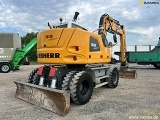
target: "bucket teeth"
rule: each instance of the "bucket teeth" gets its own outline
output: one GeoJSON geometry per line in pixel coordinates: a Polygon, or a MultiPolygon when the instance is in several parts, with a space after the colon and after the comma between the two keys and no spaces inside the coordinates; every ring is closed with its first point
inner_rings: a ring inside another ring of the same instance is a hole
{"type": "Polygon", "coordinates": [[[30,103],[34,104],[51,111],[58,114],[62,116],[64,116],[69,112],[70,106],[70,95],[66,92],[62,90],[60,90],[44,87],[28,83],[26,83],[19,81],[14,81],[17,87],[15,96],[18,98],[30,103]]]}

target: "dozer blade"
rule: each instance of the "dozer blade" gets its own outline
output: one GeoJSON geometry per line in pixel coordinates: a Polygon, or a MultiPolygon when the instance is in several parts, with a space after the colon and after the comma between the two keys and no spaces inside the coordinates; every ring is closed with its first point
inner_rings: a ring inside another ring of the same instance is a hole
{"type": "Polygon", "coordinates": [[[119,71],[119,77],[123,78],[134,79],[137,77],[137,73],[136,70],[132,70],[124,67],[121,67],[119,71]]]}
{"type": "Polygon", "coordinates": [[[28,83],[27,83],[22,82],[18,80],[13,82],[16,84],[17,88],[15,96],[18,98],[28,102],[34,104],[51,111],[58,114],[62,116],[64,116],[69,112],[70,106],[70,96],[67,92],[60,90],[44,87],[28,83]]]}

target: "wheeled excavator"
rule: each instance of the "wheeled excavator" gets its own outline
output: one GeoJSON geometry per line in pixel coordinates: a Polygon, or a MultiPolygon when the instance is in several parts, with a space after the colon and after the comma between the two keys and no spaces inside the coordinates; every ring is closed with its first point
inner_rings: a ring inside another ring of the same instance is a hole
{"type": "Polygon", "coordinates": [[[70,100],[79,105],[86,104],[90,100],[92,95],[93,89],[103,86],[111,88],[115,88],[118,86],[119,78],[119,74],[121,74],[121,77],[130,78],[135,78],[136,70],[129,70],[127,67],[127,63],[125,53],[126,46],[125,41],[125,31],[124,26],[114,19],[107,14],[103,14],[100,19],[99,24],[98,34],[89,31],[85,28],[78,24],[74,22],[70,22],[70,26],[67,28],[68,24],[62,24],[53,28],[49,25],[50,29],[39,32],[37,39],[37,50],[38,62],[46,65],[35,69],[31,72],[28,79],[28,83],[21,81],[14,81],[17,86],[16,95],[19,98],[23,100],[40,106],[51,111],[63,116],[67,114],[70,108],[70,100]],[[120,36],[122,62],[120,71],[115,67],[109,66],[108,64],[111,60],[111,55],[110,50],[111,44],[109,44],[106,38],[106,34],[108,31],[114,35],[114,42],[117,43],[116,34],[120,36]]]}

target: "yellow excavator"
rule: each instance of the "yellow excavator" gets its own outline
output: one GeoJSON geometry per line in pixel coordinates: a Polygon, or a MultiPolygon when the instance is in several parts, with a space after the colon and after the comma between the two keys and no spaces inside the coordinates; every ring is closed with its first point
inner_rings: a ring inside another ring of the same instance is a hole
{"type": "Polygon", "coordinates": [[[76,18],[79,13],[77,11],[75,14],[74,20],[67,23],[52,27],[49,23],[48,25],[50,29],[39,32],[37,39],[37,50],[38,62],[46,65],[35,69],[31,72],[28,79],[28,83],[21,81],[14,81],[17,86],[16,94],[15,96],[23,100],[42,107],[63,116],[67,114],[70,108],[70,100],[77,104],[81,105],[86,104],[90,100],[92,95],[93,89],[103,86],[111,88],[117,88],[119,80],[119,76],[126,78],[136,78],[136,70],[129,70],[127,67],[126,55],[125,32],[124,26],[114,19],[107,14],[102,15],[99,23],[98,34],[89,31],[84,27],[80,25],[75,22],[76,18]],[[107,64],[111,61],[111,56],[110,49],[113,44],[109,43],[106,38],[107,32],[111,33],[113,34],[114,42],[117,43],[116,34],[120,36],[120,44],[121,58],[122,62],[119,70],[115,67],[107,64]]]}

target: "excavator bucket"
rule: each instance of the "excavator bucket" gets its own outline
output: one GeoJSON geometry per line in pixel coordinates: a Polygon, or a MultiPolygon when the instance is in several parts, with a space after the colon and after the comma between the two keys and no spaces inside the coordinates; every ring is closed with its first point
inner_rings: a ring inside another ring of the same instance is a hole
{"type": "Polygon", "coordinates": [[[134,79],[138,76],[137,75],[136,70],[132,70],[125,67],[120,67],[119,73],[119,77],[123,78],[134,79]]]}
{"type": "Polygon", "coordinates": [[[28,102],[34,104],[51,111],[58,114],[62,116],[64,116],[69,112],[70,106],[70,95],[66,92],[62,90],[53,89],[36,85],[28,83],[25,83],[19,80],[13,82],[16,84],[17,88],[15,96],[18,98],[28,102]]]}

